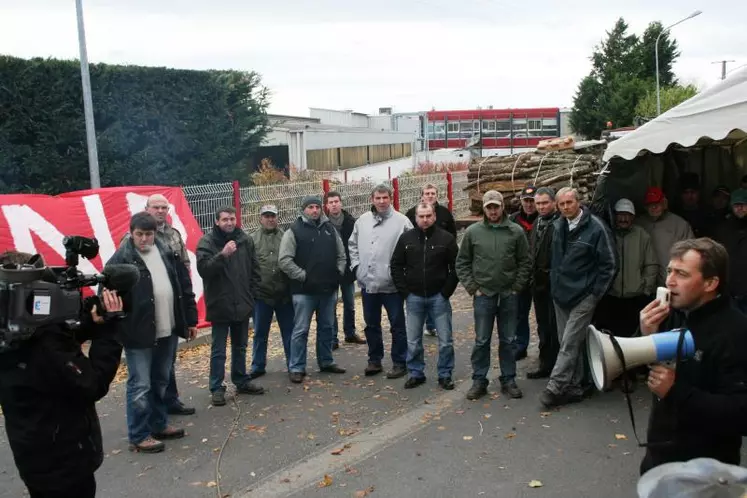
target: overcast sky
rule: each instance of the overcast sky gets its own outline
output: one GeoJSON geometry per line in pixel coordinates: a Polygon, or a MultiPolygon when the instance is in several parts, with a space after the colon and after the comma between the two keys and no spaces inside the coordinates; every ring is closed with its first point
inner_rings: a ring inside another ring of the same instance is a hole
{"type": "MultiPolygon", "coordinates": [[[[480,106],[510,107],[571,106],[576,86],[589,69],[589,54],[620,15],[626,19],[634,32],[641,33],[652,19],[671,24],[700,8],[703,14],[672,29],[683,53],[674,70],[680,79],[706,87],[720,80],[720,66],[711,62],[731,58],[728,70],[747,63],[747,2],[736,0],[628,0],[608,2],[593,1],[415,0],[275,0],[84,0],[89,61],[199,69],[257,70],[272,93],[271,113],[307,115],[309,106],[375,113],[380,106],[393,106],[396,111],[469,108],[480,106]]],[[[0,53],[23,57],[78,58],[75,0],[0,0],[0,53]]]]}

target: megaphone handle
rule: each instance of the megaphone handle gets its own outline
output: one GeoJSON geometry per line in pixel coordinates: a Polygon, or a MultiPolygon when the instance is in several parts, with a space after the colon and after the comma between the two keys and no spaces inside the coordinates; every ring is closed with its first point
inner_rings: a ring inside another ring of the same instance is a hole
{"type": "Polygon", "coordinates": [[[627,367],[623,351],[616,338],[609,330],[603,330],[609,337],[614,349],[622,364],[624,374],[623,375],[623,381],[624,391],[632,427],[636,440],[638,443],[639,447],[644,447],[647,445],[643,443],[642,444],[638,436],[632,402],[630,395],[629,380],[627,373],[627,367]]]}

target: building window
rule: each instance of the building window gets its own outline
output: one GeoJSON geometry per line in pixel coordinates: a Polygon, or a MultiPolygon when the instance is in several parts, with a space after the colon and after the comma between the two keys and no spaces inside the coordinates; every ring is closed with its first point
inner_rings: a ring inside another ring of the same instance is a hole
{"type": "Polygon", "coordinates": [[[496,120],[482,120],[482,136],[486,138],[492,138],[496,136],[496,120]]]}
{"type": "Polygon", "coordinates": [[[498,138],[508,138],[511,133],[511,123],[510,119],[500,119],[496,121],[496,131],[495,136],[498,138]]]}
{"type": "Polygon", "coordinates": [[[454,135],[452,134],[457,134],[459,131],[459,122],[447,122],[447,131],[449,135],[453,137],[454,135]]]}

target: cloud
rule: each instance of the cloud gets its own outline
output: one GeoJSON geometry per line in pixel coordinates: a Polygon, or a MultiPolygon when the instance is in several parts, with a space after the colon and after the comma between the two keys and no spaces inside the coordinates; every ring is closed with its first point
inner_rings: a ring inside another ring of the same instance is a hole
{"type": "MultiPolygon", "coordinates": [[[[747,34],[739,21],[747,16],[747,8],[724,0],[714,0],[704,7],[693,0],[648,2],[633,0],[614,6],[590,1],[572,2],[570,6],[547,0],[530,3],[500,0],[383,0],[371,2],[333,0],[268,2],[229,0],[127,0],[84,0],[89,59],[93,62],[136,64],[200,69],[227,68],[258,71],[273,93],[272,112],[307,114],[307,107],[349,108],[372,113],[380,106],[392,106],[401,111],[446,108],[545,106],[570,106],[578,82],[589,71],[589,55],[618,17],[623,15],[634,32],[642,32],[651,20],[661,19],[665,26],[701,7],[705,14],[672,29],[683,54],[675,69],[680,79],[710,84],[718,80],[720,68],[710,62],[720,59],[737,59],[739,65],[747,62],[747,34]]],[[[78,50],[74,3],[55,0],[1,0],[0,52],[25,57],[77,58],[78,50]]]]}

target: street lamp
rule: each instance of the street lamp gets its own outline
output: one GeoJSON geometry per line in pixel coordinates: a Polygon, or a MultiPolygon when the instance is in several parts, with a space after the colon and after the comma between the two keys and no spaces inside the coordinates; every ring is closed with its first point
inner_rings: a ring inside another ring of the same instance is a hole
{"type": "Polygon", "coordinates": [[[703,11],[697,10],[688,16],[663,29],[662,30],[657,37],[655,44],[655,51],[656,73],[656,85],[657,107],[657,116],[661,114],[660,92],[659,79],[659,69],[658,46],[659,40],[662,35],[668,31],[673,27],[683,22],[693,18],[701,14],[703,11]]]}
{"type": "Polygon", "coordinates": [[[86,46],[85,32],[82,5],[82,0],[76,0],[76,7],[78,31],[80,56],[81,73],[87,141],[89,164],[89,170],[91,189],[100,188],[100,181],[96,139],[93,110],[91,86],[86,46]]]}

